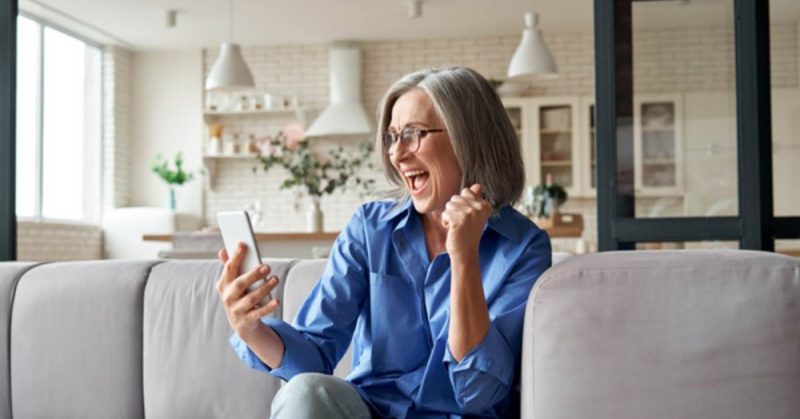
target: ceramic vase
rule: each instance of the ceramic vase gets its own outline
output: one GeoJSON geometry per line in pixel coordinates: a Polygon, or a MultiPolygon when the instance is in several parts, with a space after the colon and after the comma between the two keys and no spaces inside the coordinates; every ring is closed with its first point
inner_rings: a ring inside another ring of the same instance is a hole
{"type": "Polygon", "coordinates": [[[308,232],[313,233],[323,232],[323,214],[320,207],[320,203],[319,198],[313,197],[307,213],[307,228],[308,232]]]}
{"type": "Polygon", "coordinates": [[[171,187],[168,190],[167,203],[167,207],[172,210],[176,210],[176,192],[175,188],[171,187]]]}

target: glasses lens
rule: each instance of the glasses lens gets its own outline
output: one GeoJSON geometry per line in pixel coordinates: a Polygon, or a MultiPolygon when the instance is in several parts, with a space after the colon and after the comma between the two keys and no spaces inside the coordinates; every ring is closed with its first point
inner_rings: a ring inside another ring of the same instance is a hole
{"type": "Polygon", "coordinates": [[[414,128],[409,127],[404,129],[401,133],[401,141],[406,149],[411,152],[417,151],[419,143],[419,130],[414,128]]]}
{"type": "Polygon", "coordinates": [[[383,134],[384,148],[389,154],[393,153],[396,146],[395,140],[396,136],[395,132],[388,131],[383,134]]]}

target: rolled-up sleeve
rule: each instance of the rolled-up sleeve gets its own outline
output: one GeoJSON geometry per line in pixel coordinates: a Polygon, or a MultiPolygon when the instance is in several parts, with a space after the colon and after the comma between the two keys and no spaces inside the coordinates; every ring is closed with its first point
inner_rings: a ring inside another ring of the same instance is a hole
{"type": "Polygon", "coordinates": [[[330,374],[349,346],[357,318],[367,292],[366,255],[364,223],[360,208],[333,244],[329,261],[323,274],[299,310],[293,325],[272,317],[265,317],[260,320],[275,331],[283,342],[285,348],[280,368],[270,369],[235,333],[230,337],[229,342],[240,359],[251,368],[271,374],[287,381],[297,374],[305,372],[316,372],[330,374]]]}
{"type": "Polygon", "coordinates": [[[534,283],[544,271],[551,266],[551,249],[549,239],[544,231],[539,231],[531,240],[519,258],[501,289],[488,305],[490,318],[489,328],[483,340],[473,348],[459,361],[454,358],[448,347],[444,354],[443,363],[448,372],[457,404],[466,412],[480,413],[503,400],[513,387],[521,353],[521,343],[526,302],[534,283]]]}
{"type": "Polygon", "coordinates": [[[297,374],[305,372],[324,372],[326,368],[322,358],[319,353],[319,348],[291,325],[279,319],[268,317],[260,321],[273,329],[284,343],[285,351],[280,368],[271,369],[234,333],[229,340],[236,353],[245,365],[257,370],[269,373],[281,379],[287,381],[297,374]]]}

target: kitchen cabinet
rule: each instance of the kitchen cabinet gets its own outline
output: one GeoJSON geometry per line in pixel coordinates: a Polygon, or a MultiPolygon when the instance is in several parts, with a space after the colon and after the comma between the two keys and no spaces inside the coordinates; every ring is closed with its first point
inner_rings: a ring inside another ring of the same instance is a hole
{"type": "Polygon", "coordinates": [[[577,117],[579,97],[550,97],[546,98],[504,98],[504,104],[521,143],[526,169],[526,183],[531,186],[542,184],[548,174],[552,175],[554,183],[558,184],[565,188],[570,195],[577,195],[581,189],[580,178],[582,160],[579,141],[581,128],[577,117]]]}
{"type": "MultiPolygon", "coordinates": [[[[596,197],[596,142],[594,99],[588,96],[568,96],[564,97],[504,98],[504,104],[521,142],[526,166],[527,184],[533,186],[542,183],[548,174],[552,175],[554,182],[564,187],[571,197],[596,197]]],[[[643,196],[660,196],[679,195],[683,193],[683,181],[682,104],[680,95],[642,95],[634,98],[634,144],[635,186],[637,194],[643,196]]]]}
{"type": "Polygon", "coordinates": [[[662,95],[644,95],[634,96],[634,169],[636,194],[642,196],[674,196],[683,194],[684,163],[682,102],[680,94],[664,94],[662,95]]]}

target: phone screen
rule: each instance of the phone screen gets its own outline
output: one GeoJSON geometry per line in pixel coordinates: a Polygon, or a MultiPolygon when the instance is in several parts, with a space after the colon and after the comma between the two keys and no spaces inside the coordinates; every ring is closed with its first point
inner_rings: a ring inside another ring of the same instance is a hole
{"type": "MultiPolygon", "coordinates": [[[[224,245],[229,256],[231,258],[240,242],[244,243],[247,247],[247,251],[240,267],[239,275],[243,274],[252,270],[262,264],[257,244],[250,222],[248,214],[244,211],[224,211],[217,214],[218,223],[222,234],[224,245]]],[[[256,281],[248,288],[248,292],[253,291],[261,286],[264,281],[260,279],[256,281]]],[[[271,299],[269,293],[259,304],[264,304],[271,299]]]]}

